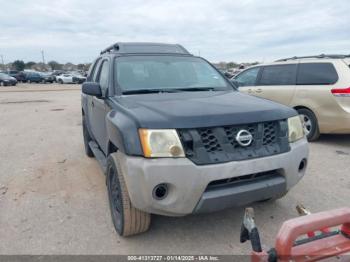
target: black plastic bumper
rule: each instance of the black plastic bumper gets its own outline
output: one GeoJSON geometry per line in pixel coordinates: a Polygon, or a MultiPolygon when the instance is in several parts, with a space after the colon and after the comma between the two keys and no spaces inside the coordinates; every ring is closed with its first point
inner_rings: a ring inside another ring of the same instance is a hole
{"type": "Polygon", "coordinates": [[[267,179],[263,179],[255,181],[251,181],[242,183],[238,183],[232,187],[222,188],[214,190],[205,191],[193,212],[194,213],[204,213],[216,211],[232,207],[237,207],[246,205],[254,202],[276,197],[281,196],[286,193],[286,182],[285,178],[281,175],[276,175],[275,177],[271,177],[267,179]]]}

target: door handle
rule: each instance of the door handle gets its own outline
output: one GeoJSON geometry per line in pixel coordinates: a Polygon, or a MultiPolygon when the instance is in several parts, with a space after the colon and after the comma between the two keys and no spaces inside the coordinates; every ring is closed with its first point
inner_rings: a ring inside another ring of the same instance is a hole
{"type": "Polygon", "coordinates": [[[261,90],[263,89],[260,88],[256,89],[256,91],[257,93],[261,93],[263,91],[261,90]]]}

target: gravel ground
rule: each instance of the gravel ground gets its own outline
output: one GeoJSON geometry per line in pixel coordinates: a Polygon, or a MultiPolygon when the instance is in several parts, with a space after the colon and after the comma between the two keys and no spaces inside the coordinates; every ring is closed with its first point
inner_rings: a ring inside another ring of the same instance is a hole
{"type": "MultiPolygon", "coordinates": [[[[104,176],[96,160],[87,158],[84,154],[81,125],[80,91],[78,85],[36,85],[22,84],[15,88],[0,87],[0,254],[209,254],[247,254],[251,251],[249,244],[239,244],[239,235],[243,209],[233,209],[211,214],[189,216],[181,218],[153,216],[152,227],[147,233],[129,238],[121,238],[115,233],[110,217],[104,176]]],[[[273,245],[275,235],[283,221],[296,216],[295,207],[296,203],[302,203],[313,212],[321,211],[349,205],[350,173],[350,135],[323,135],[318,142],[310,143],[310,158],[306,176],[287,196],[273,203],[261,203],[253,205],[256,212],[256,220],[260,230],[264,246],[273,245]]]]}

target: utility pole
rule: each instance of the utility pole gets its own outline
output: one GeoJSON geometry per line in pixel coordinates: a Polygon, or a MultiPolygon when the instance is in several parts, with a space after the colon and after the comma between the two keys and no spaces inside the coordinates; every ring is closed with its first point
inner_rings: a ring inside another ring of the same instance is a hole
{"type": "Polygon", "coordinates": [[[2,69],[5,70],[4,59],[3,60],[3,56],[1,53],[0,57],[1,56],[2,65],[2,69]]]}
{"type": "Polygon", "coordinates": [[[44,51],[45,50],[41,50],[42,58],[43,64],[45,64],[44,51]]]}

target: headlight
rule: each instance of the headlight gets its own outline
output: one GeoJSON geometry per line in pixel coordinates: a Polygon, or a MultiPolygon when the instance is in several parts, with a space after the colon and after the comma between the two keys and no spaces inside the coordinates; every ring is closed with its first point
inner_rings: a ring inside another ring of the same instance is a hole
{"type": "Polygon", "coordinates": [[[290,143],[299,140],[304,137],[304,131],[303,127],[302,122],[299,116],[295,116],[295,117],[288,118],[288,123],[289,137],[289,141],[290,143]]]}
{"type": "Polygon", "coordinates": [[[185,157],[184,151],[176,130],[172,129],[139,129],[139,134],[143,151],[145,157],[185,157]]]}

